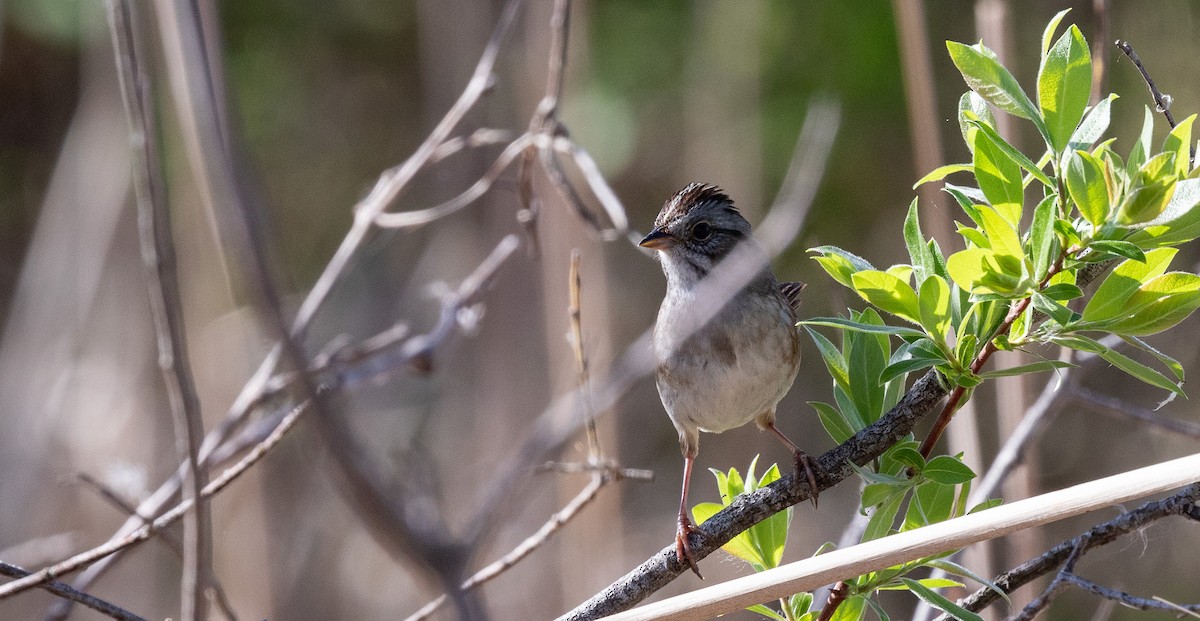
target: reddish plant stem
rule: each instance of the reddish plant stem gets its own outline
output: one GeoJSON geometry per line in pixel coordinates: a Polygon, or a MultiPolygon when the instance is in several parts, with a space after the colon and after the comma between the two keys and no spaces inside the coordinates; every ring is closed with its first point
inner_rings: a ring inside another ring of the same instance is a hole
{"type": "MultiPolygon", "coordinates": [[[[934,423],[932,428],[920,447],[920,455],[928,459],[941,436],[953,417],[966,391],[966,387],[958,386],[951,392],[943,409],[934,423]]],[[[990,357],[998,349],[995,343],[996,337],[1007,332],[1013,323],[1028,307],[1032,300],[1031,296],[1017,301],[1003,321],[969,367],[971,374],[978,374],[990,357]]],[[[1039,284],[1038,289],[1044,288],[1051,277],[1061,271],[1064,260],[1071,250],[1067,250],[1048,270],[1047,274],[1039,284]]]]}

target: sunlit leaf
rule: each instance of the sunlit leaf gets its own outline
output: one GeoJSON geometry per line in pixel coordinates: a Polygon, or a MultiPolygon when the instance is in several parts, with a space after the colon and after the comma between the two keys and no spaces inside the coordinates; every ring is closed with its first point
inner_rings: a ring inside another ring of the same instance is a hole
{"type": "Polygon", "coordinates": [[[1078,27],[1072,25],[1049,50],[1042,63],[1038,80],[1038,98],[1051,147],[1057,152],[1062,152],[1082,118],[1090,95],[1092,75],[1091,60],[1088,45],[1078,27]]]}

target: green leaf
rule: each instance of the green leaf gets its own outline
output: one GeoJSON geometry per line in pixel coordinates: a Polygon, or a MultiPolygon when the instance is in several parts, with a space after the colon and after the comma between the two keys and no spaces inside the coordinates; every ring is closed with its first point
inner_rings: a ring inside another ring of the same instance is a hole
{"type": "Polygon", "coordinates": [[[1079,298],[1084,295],[1082,289],[1073,284],[1067,283],[1059,283],[1046,287],[1041,293],[1045,296],[1056,301],[1067,301],[1079,298]]]}
{"type": "Polygon", "coordinates": [[[1037,362],[980,373],[979,376],[984,379],[989,379],[1033,373],[1056,369],[1075,367],[1076,365],[1063,361],[1057,360],[1043,360],[1037,362]]]}
{"type": "Polygon", "coordinates": [[[1131,226],[1151,222],[1164,212],[1175,191],[1175,153],[1164,152],[1153,157],[1140,168],[1135,175],[1130,189],[1119,207],[1116,223],[1121,226],[1131,226]]]}
{"type": "Polygon", "coordinates": [[[1095,251],[1116,255],[1144,263],[1146,259],[1145,255],[1141,248],[1132,242],[1111,240],[1097,240],[1089,243],[1088,247],[1095,251]]]}
{"type": "Polygon", "coordinates": [[[916,595],[930,605],[951,615],[960,621],[983,621],[982,617],[961,607],[934,591],[914,580],[907,578],[901,578],[905,585],[916,595]]]}
{"type": "Polygon", "coordinates": [[[941,359],[921,358],[909,358],[889,364],[881,374],[880,382],[885,382],[889,381],[897,377],[904,376],[910,373],[928,368],[947,362],[941,359]]]}
{"type": "Polygon", "coordinates": [[[745,610],[759,614],[767,618],[777,621],[787,621],[786,618],[773,610],[762,604],[756,604],[745,609],[745,610]]]}
{"type": "Polygon", "coordinates": [[[1172,371],[1178,380],[1184,381],[1184,370],[1181,364],[1171,356],[1169,356],[1140,339],[1132,336],[1121,336],[1124,341],[1149,353],[1156,358],[1172,371]]]}
{"type": "Polygon", "coordinates": [[[808,402],[815,409],[824,428],[834,442],[841,444],[854,435],[856,431],[850,421],[837,410],[828,404],[817,402],[808,402]]]}
{"type": "Polygon", "coordinates": [[[1044,313],[1061,326],[1065,326],[1071,322],[1075,315],[1069,308],[1048,297],[1041,293],[1035,292],[1032,297],[1034,308],[1040,312],[1044,313]]]}
{"type": "MultiPolygon", "coordinates": [[[[726,552],[753,565],[762,566],[761,559],[751,543],[748,531],[743,531],[721,547],[726,552]]],[[[720,504],[707,502],[695,505],[692,510],[692,515],[697,525],[701,525],[725,507],[720,504]]]]}
{"type": "Polygon", "coordinates": [[[958,459],[945,455],[939,455],[930,460],[922,471],[923,476],[938,483],[946,485],[957,485],[973,479],[976,475],[968,466],[958,459]]]}
{"type": "Polygon", "coordinates": [[[1041,43],[1041,56],[1043,59],[1043,64],[1045,58],[1048,54],[1053,40],[1053,36],[1065,15],[1070,12],[1070,8],[1060,11],[1049,21],[1043,33],[1041,43]]]}
{"type": "Polygon", "coordinates": [[[1055,152],[1062,152],[1083,116],[1091,90],[1092,71],[1090,53],[1087,43],[1077,26],[1072,25],[1049,50],[1042,63],[1038,80],[1038,97],[1047,132],[1048,143],[1055,152]]]}
{"type": "Polygon", "coordinates": [[[1052,342],[1079,350],[1096,353],[1111,364],[1131,376],[1150,385],[1167,390],[1177,395],[1186,397],[1180,386],[1162,374],[1107,347],[1092,339],[1075,334],[1051,337],[1052,342]]]}
{"type": "Polygon", "coordinates": [[[993,105],[1015,116],[1032,120],[1038,125],[1042,124],[1036,108],[1009,71],[1000,64],[994,52],[980,44],[970,46],[955,42],[946,42],[950,57],[963,76],[968,86],[993,105]]]}
{"type": "Polygon", "coordinates": [[[926,460],[915,446],[907,443],[902,443],[893,446],[885,453],[885,457],[894,461],[899,464],[919,472],[923,470],[926,466],[926,460]]]}
{"type": "Polygon", "coordinates": [[[917,275],[916,280],[919,283],[936,269],[936,262],[925,240],[920,227],[918,209],[918,202],[915,197],[910,204],[903,228],[903,235],[913,268],[917,275]]]}
{"type": "Polygon", "coordinates": [[[966,172],[972,170],[973,165],[965,162],[960,164],[949,164],[940,166],[923,177],[911,187],[914,189],[929,182],[939,181],[952,174],[962,172],[966,172]]]}
{"type": "Polygon", "coordinates": [[[991,581],[981,576],[967,568],[949,560],[941,559],[937,559],[928,561],[924,564],[929,567],[942,570],[947,573],[970,579],[988,588],[996,593],[1006,601],[1010,601],[1007,593],[1002,589],[991,581]]]}
{"type": "Polygon", "coordinates": [[[1146,253],[1144,262],[1126,260],[1114,268],[1097,290],[1083,310],[1082,319],[1086,322],[1099,322],[1115,318],[1121,315],[1127,301],[1142,284],[1164,273],[1177,251],[1171,248],[1160,248],[1146,253]]]}
{"type": "Polygon", "coordinates": [[[1020,221],[1023,198],[1023,186],[1020,166],[991,140],[984,131],[975,135],[974,171],[980,187],[991,206],[1009,222],[1016,223],[1020,221]]]}
{"type": "Polygon", "coordinates": [[[905,337],[920,338],[925,336],[923,332],[912,328],[882,325],[867,324],[839,317],[820,317],[798,322],[798,325],[807,325],[837,328],[857,332],[873,334],[895,335],[905,337]]]}
{"type": "Polygon", "coordinates": [[[872,541],[888,536],[891,532],[901,505],[906,495],[903,490],[900,490],[888,497],[881,503],[877,505],[871,513],[861,539],[862,542],[872,541]]]}
{"type": "Polygon", "coordinates": [[[1128,298],[1122,311],[1123,317],[1106,325],[1109,330],[1120,335],[1143,336],[1157,333],[1174,326],[1200,307],[1200,276],[1182,272],[1169,272],[1144,283],[1128,298]]]}
{"type": "Polygon", "coordinates": [[[865,613],[866,606],[864,597],[860,595],[855,595],[844,600],[831,617],[829,621],[861,621],[865,613]]]}
{"type": "MultiPolygon", "coordinates": [[[[988,137],[996,146],[1013,160],[1023,169],[1051,190],[1057,189],[1054,183],[1042,170],[1043,164],[1035,163],[1005,140],[992,125],[979,124],[978,129],[988,137]]],[[[978,123],[977,119],[971,120],[978,123]]]]}
{"type": "Polygon", "coordinates": [[[1174,175],[1183,176],[1189,172],[1189,168],[1192,128],[1197,116],[1193,114],[1176,125],[1165,139],[1163,147],[1164,152],[1173,153],[1175,162],[1174,175]]]}
{"type": "Polygon", "coordinates": [[[958,106],[958,121],[962,135],[967,146],[972,154],[974,150],[974,135],[979,129],[972,121],[978,121],[995,128],[995,121],[992,115],[991,110],[986,101],[977,93],[973,91],[968,91],[960,98],[958,106]]]}
{"type": "Polygon", "coordinates": [[[919,307],[920,324],[940,343],[945,343],[952,318],[950,287],[940,275],[932,274],[925,278],[921,285],[918,297],[919,307]]]}
{"type": "Polygon", "coordinates": [[[1127,174],[1132,177],[1140,168],[1150,155],[1154,119],[1154,115],[1147,105],[1144,110],[1143,126],[1126,162],[1127,170],[1127,174]]]}
{"type": "Polygon", "coordinates": [[[1138,244],[1141,248],[1148,248],[1181,244],[1200,237],[1200,183],[1200,179],[1189,179],[1176,183],[1176,190],[1163,213],[1157,218],[1147,223],[1127,237],[1126,241],[1138,244]]]}
{"type": "Polygon", "coordinates": [[[874,270],[873,266],[863,258],[835,246],[824,245],[808,249],[809,253],[816,253],[820,256],[813,257],[826,271],[833,278],[848,288],[853,288],[852,281],[852,275],[858,271],[867,270],[874,270]]]}
{"type": "Polygon", "coordinates": [[[788,605],[792,613],[793,617],[797,618],[809,612],[812,602],[814,596],[810,593],[805,592],[792,595],[788,600],[788,605]]]}
{"type": "Polygon", "coordinates": [[[1033,280],[1039,283],[1043,281],[1058,252],[1057,243],[1057,237],[1054,232],[1055,202],[1054,196],[1047,196],[1035,209],[1034,214],[1030,227],[1030,255],[1033,260],[1033,280]]]}
{"type": "Polygon", "coordinates": [[[849,389],[849,375],[845,359],[842,354],[831,341],[818,332],[804,325],[804,328],[817,346],[824,362],[831,376],[837,384],[845,389],[849,389]]]}
{"type": "Polygon", "coordinates": [[[1068,194],[1086,220],[1097,230],[1107,219],[1112,201],[1105,178],[1104,164],[1088,152],[1080,150],[1069,155],[1065,177],[1068,194]]]}
{"type": "Polygon", "coordinates": [[[918,485],[910,501],[901,530],[905,531],[931,524],[943,522],[950,517],[953,511],[955,495],[955,486],[943,484],[928,480],[918,485]]]}
{"type": "Polygon", "coordinates": [[[1067,148],[1073,150],[1090,148],[1104,133],[1109,127],[1111,116],[1111,103],[1119,96],[1111,94],[1096,104],[1085,116],[1068,143],[1067,148]]]}

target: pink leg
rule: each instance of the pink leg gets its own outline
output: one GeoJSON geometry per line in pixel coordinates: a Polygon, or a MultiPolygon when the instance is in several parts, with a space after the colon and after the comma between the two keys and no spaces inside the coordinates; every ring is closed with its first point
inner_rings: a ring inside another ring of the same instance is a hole
{"type": "Polygon", "coordinates": [[[763,428],[770,431],[784,443],[793,453],[795,461],[795,468],[797,473],[804,472],[811,491],[811,499],[815,509],[817,507],[819,490],[817,484],[815,475],[812,469],[811,461],[807,454],[781,432],[775,425],[773,421],[761,425],[763,428]]]}
{"type": "Polygon", "coordinates": [[[691,549],[688,536],[697,530],[687,515],[687,498],[694,459],[694,455],[685,455],[685,461],[678,519],[678,525],[676,537],[676,548],[677,558],[680,563],[686,563],[698,577],[703,578],[691,553],[691,549]]]}

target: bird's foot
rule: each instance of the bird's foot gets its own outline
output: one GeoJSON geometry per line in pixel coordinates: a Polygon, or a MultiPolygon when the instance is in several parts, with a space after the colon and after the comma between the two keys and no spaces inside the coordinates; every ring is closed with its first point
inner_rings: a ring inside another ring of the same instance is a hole
{"type": "Polygon", "coordinates": [[[810,499],[815,509],[818,505],[819,490],[810,457],[803,451],[797,449],[794,453],[795,463],[795,471],[798,475],[803,473],[809,485],[811,493],[810,499]]]}
{"type": "Polygon", "coordinates": [[[676,538],[676,548],[677,560],[681,563],[685,563],[702,581],[703,577],[692,555],[689,539],[689,535],[699,531],[691,522],[685,514],[680,514],[678,524],[676,538]]]}

